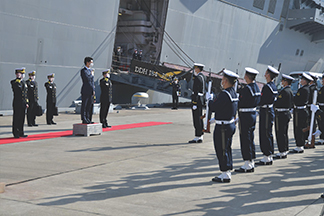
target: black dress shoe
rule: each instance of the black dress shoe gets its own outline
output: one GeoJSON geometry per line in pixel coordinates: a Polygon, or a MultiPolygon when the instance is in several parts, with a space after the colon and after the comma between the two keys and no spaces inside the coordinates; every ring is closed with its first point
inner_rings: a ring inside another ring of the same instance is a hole
{"type": "Polygon", "coordinates": [[[14,135],[14,138],[20,138],[20,136],[18,135],[14,135]]]}
{"type": "Polygon", "coordinates": [[[191,140],[189,141],[187,142],[189,143],[197,143],[197,140],[191,140]]]}
{"type": "Polygon", "coordinates": [[[20,137],[21,137],[25,138],[29,136],[27,135],[21,135],[20,137]]]}
{"type": "Polygon", "coordinates": [[[321,198],[324,198],[324,192],[322,195],[321,193],[321,198]]]}
{"type": "Polygon", "coordinates": [[[32,127],[33,125],[32,124],[28,124],[28,127],[32,127]]]}
{"type": "Polygon", "coordinates": [[[273,163],[273,161],[267,162],[260,161],[255,163],[257,165],[272,165],[273,163]]]}
{"type": "Polygon", "coordinates": [[[102,128],[107,128],[106,124],[102,124],[102,128]]]}
{"type": "Polygon", "coordinates": [[[51,124],[55,125],[58,124],[53,121],[51,123],[51,124]]]}
{"type": "Polygon", "coordinates": [[[83,119],[82,124],[88,124],[88,123],[85,119],[84,121],[83,119]]]}
{"type": "Polygon", "coordinates": [[[36,126],[37,128],[38,124],[34,124],[31,126],[36,126]]]}
{"type": "Polygon", "coordinates": [[[113,126],[107,125],[107,128],[111,128],[113,126]]]}
{"type": "Polygon", "coordinates": [[[47,125],[51,125],[52,124],[48,122],[47,125]]]}
{"type": "Polygon", "coordinates": [[[211,180],[214,182],[226,183],[230,183],[231,179],[223,179],[216,177],[211,180]]]}
{"type": "Polygon", "coordinates": [[[275,155],[277,156],[273,157],[273,159],[286,159],[287,157],[287,155],[282,155],[284,156],[279,155],[275,155]]]}
{"type": "Polygon", "coordinates": [[[243,169],[241,166],[240,169],[235,169],[235,172],[244,173],[250,173],[254,172],[254,168],[248,169],[243,169]]]}
{"type": "Polygon", "coordinates": [[[304,153],[304,150],[298,151],[294,149],[292,150],[291,150],[288,152],[294,154],[297,153],[304,153]]]}

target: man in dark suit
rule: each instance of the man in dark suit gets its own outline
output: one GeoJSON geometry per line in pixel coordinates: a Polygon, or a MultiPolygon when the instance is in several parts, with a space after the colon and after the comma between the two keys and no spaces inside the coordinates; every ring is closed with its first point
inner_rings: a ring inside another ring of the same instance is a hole
{"type": "Polygon", "coordinates": [[[55,125],[57,124],[53,121],[53,117],[57,110],[56,109],[56,85],[54,82],[54,73],[50,74],[48,74],[47,79],[48,77],[48,82],[46,82],[44,86],[45,86],[47,92],[46,105],[46,120],[48,125],[52,125],[51,124],[55,125]]]}
{"type": "Polygon", "coordinates": [[[35,82],[35,77],[36,71],[32,71],[28,73],[29,77],[29,78],[26,82],[28,89],[28,94],[29,106],[27,110],[27,120],[28,126],[38,126],[35,122],[36,117],[36,113],[35,110],[38,104],[38,86],[36,80],[35,82]]]}
{"type": "Polygon", "coordinates": [[[27,137],[27,135],[24,135],[23,125],[24,125],[25,114],[26,108],[28,108],[29,107],[27,94],[27,86],[24,80],[23,80],[25,72],[25,68],[17,68],[16,70],[15,68],[16,79],[12,80],[11,79],[11,84],[13,92],[13,117],[12,132],[15,138],[23,137],[27,137]]]}
{"type": "Polygon", "coordinates": [[[205,88],[205,76],[201,73],[204,67],[204,65],[199,63],[195,63],[194,65],[193,82],[193,90],[191,98],[192,98],[192,109],[193,123],[195,130],[195,137],[194,139],[189,141],[189,143],[199,143],[203,142],[203,133],[204,135],[203,129],[204,125],[203,124],[203,120],[201,119],[202,113],[203,108],[205,100],[204,98],[205,88]]]}
{"type": "Polygon", "coordinates": [[[92,117],[92,113],[91,108],[93,103],[93,99],[95,96],[94,75],[93,77],[92,72],[90,68],[93,67],[93,58],[87,56],[84,60],[84,64],[85,66],[80,72],[83,84],[81,90],[81,97],[82,101],[81,110],[81,119],[83,124],[89,124],[94,122],[91,122],[92,117]]]}
{"type": "Polygon", "coordinates": [[[291,84],[294,79],[294,78],[288,75],[282,73],[282,77],[281,84],[283,88],[280,91],[276,101],[274,102],[275,112],[275,131],[278,148],[279,152],[274,158],[275,159],[282,159],[287,158],[287,155],[289,151],[289,150],[288,127],[291,116],[290,110],[293,108],[293,93],[290,87],[291,84]]]}
{"type": "Polygon", "coordinates": [[[100,87],[101,91],[100,100],[100,122],[102,123],[102,127],[105,128],[109,128],[112,127],[108,125],[107,121],[107,117],[110,105],[112,101],[112,84],[109,78],[110,78],[110,73],[109,75],[110,70],[108,69],[102,72],[103,76],[103,77],[100,81],[100,87]]]}

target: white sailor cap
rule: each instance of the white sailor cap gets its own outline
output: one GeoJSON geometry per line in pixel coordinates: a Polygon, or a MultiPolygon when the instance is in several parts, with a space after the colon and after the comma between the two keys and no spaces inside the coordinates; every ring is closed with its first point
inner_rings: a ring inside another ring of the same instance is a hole
{"type": "Polygon", "coordinates": [[[288,75],[284,74],[282,74],[282,80],[289,80],[293,81],[294,79],[294,78],[288,75]]]}
{"type": "Polygon", "coordinates": [[[110,69],[107,69],[103,71],[102,72],[103,75],[107,73],[110,73],[110,69]]]}
{"type": "Polygon", "coordinates": [[[308,81],[311,82],[309,81],[313,81],[313,78],[309,75],[307,73],[304,72],[301,74],[301,78],[303,78],[308,81]]]}
{"type": "Polygon", "coordinates": [[[313,81],[316,81],[317,80],[317,76],[309,72],[306,73],[313,78],[313,81]]]}
{"type": "Polygon", "coordinates": [[[240,77],[235,73],[229,70],[225,69],[224,68],[223,72],[225,76],[230,77],[236,79],[240,77]]]}
{"type": "Polygon", "coordinates": [[[35,70],[31,71],[27,74],[30,76],[35,76],[36,72],[35,70]]]}
{"type": "Polygon", "coordinates": [[[47,75],[48,78],[52,78],[53,76],[53,79],[55,74],[53,73],[51,73],[47,75]]]}
{"type": "Polygon", "coordinates": [[[203,68],[206,66],[200,63],[194,63],[194,67],[198,67],[203,68]]]}
{"type": "Polygon", "coordinates": [[[251,74],[258,75],[256,74],[260,74],[258,73],[260,72],[255,69],[248,67],[247,68],[246,66],[245,71],[251,74]]]}
{"type": "Polygon", "coordinates": [[[271,66],[268,66],[268,71],[269,71],[278,76],[280,72],[278,70],[271,66]]]}
{"type": "Polygon", "coordinates": [[[25,69],[27,68],[23,67],[21,68],[17,68],[15,69],[15,73],[20,73],[24,74],[25,73],[25,69]]]}

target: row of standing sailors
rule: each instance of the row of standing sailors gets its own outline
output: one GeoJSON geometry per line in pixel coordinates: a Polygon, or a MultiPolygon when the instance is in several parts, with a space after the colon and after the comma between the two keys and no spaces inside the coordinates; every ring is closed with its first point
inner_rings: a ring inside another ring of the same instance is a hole
{"type": "MultiPolygon", "coordinates": [[[[206,79],[202,73],[204,65],[195,63],[193,79],[194,79],[192,99],[192,108],[193,122],[195,130],[195,138],[188,143],[199,143],[203,142],[203,122],[201,118],[202,114],[204,95],[209,103],[207,104],[211,112],[215,113],[215,117],[210,121],[216,124],[213,136],[214,146],[222,174],[212,179],[212,181],[219,182],[230,182],[233,166],[231,145],[233,136],[236,129],[236,114],[238,110],[241,153],[245,164],[234,172],[243,173],[250,173],[254,172],[255,165],[273,165],[273,159],[281,159],[286,158],[289,151],[288,146],[289,142],[288,137],[288,124],[291,118],[291,111],[293,108],[294,124],[294,135],[296,144],[296,148],[290,151],[290,153],[304,153],[304,147],[313,148],[310,144],[304,144],[308,137],[305,131],[310,121],[309,109],[312,99],[313,92],[316,87],[308,86],[314,79],[309,75],[303,72],[300,82],[301,86],[294,97],[290,86],[294,78],[283,73],[281,82],[282,88],[279,93],[273,81],[279,74],[278,70],[268,65],[265,75],[267,82],[260,93],[259,88],[255,82],[255,78],[259,72],[252,68],[245,68],[246,72],[244,78],[248,84],[245,87],[239,90],[239,94],[236,93],[234,86],[238,78],[238,75],[228,70],[223,70],[223,76],[221,84],[224,90],[212,101],[212,95],[204,92],[204,88],[206,79]],[[254,133],[258,106],[260,108],[259,125],[259,140],[260,148],[263,154],[263,158],[259,161],[255,163],[256,155],[254,139],[254,133]],[[275,132],[279,153],[274,156],[274,141],[272,131],[274,121],[275,123],[275,132]]],[[[324,86],[319,92],[318,102],[321,104],[320,108],[324,110],[324,86]]],[[[320,118],[320,113],[316,118],[320,118]]],[[[324,129],[320,124],[320,129],[324,129]]],[[[324,138],[323,134],[320,139],[324,138]]]]}
{"type": "MultiPolygon", "coordinates": [[[[11,80],[11,85],[13,92],[14,97],[13,100],[13,117],[12,132],[15,138],[24,137],[28,137],[24,133],[23,124],[24,126],[26,107],[27,109],[27,120],[28,126],[38,126],[35,121],[36,117],[37,108],[39,108],[38,99],[38,85],[35,79],[36,71],[32,71],[28,73],[29,79],[26,81],[23,80],[25,73],[25,68],[18,68],[15,70],[16,78],[17,79],[11,80]]],[[[56,103],[56,85],[54,82],[54,74],[48,74],[48,82],[45,83],[45,87],[47,92],[46,105],[46,120],[48,125],[56,124],[53,120],[53,115],[57,112],[56,103]]]]}

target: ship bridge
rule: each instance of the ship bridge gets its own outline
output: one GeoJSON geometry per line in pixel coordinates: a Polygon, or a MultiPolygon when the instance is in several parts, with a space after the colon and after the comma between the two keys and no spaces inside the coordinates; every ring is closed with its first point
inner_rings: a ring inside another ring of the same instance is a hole
{"type": "Polygon", "coordinates": [[[324,42],[324,0],[300,0],[295,2],[294,8],[289,10],[289,14],[288,14],[286,27],[305,34],[312,36],[312,42],[318,43],[319,42],[324,42]]]}

